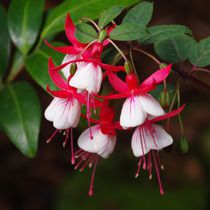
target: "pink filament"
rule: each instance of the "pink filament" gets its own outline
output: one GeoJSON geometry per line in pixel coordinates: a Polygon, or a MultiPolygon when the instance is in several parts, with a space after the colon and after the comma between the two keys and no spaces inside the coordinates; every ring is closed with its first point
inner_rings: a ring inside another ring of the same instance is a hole
{"type": "Polygon", "coordinates": [[[58,129],[55,131],[54,132],[51,136],[46,142],[46,143],[50,143],[51,141],[57,133],[59,130],[58,129]]]}
{"type": "Polygon", "coordinates": [[[90,186],[89,190],[88,195],[91,196],[93,195],[93,191],[94,181],[96,169],[98,160],[98,156],[95,161],[94,167],[92,173],[91,179],[90,186]]]}

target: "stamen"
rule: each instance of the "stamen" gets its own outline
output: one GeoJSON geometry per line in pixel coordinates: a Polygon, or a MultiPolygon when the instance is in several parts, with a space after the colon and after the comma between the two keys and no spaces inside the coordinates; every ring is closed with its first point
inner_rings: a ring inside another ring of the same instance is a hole
{"type": "Polygon", "coordinates": [[[70,141],[71,153],[71,162],[73,166],[75,163],[74,149],[73,140],[73,131],[72,127],[70,131],[71,133],[70,141]]]}
{"type": "Polygon", "coordinates": [[[87,111],[86,115],[88,123],[88,125],[90,133],[90,139],[93,139],[93,135],[92,132],[90,119],[91,115],[90,105],[91,101],[90,100],[90,95],[91,95],[88,91],[87,100],[87,111]]]}
{"type": "Polygon", "coordinates": [[[91,196],[93,195],[93,189],[95,174],[98,160],[98,156],[95,161],[95,162],[92,174],[91,179],[91,181],[89,190],[88,195],[91,196]]]}
{"type": "Polygon", "coordinates": [[[160,194],[163,195],[164,195],[164,190],[163,189],[161,180],[159,170],[157,163],[155,153],[154,155],[154,151],[151,151],[152,153],[153,158],[156,172],[157,177],[159,185],[160,194]]]}
{"type": "Polygon", "coordinates": [[[50,143],[51,141],[57,133],[59,130],[58,129],[55,131],[54,132],[51,136],[46,142],[46,143],[50,143]]]}
{"type": "Polygon", "coordinates": [[[152,164],[151,153],[149,153],[148,156],[148,164],[149,176],[150,181],[152,178],[152,164]]]}
{"type": "Polygon", "coordinates": [[[143,168],[145,171],[146,167],[146,162],[144,150],[143,142],[144,140],[143,141],[144,136],[143,136],[142,131],[139,126],[140,139],[141,143],[141,147],[143,154],[142,159],[143,157],[143,168]]]}
{"type": "Polygon", "coordinates": [[[160,158],[158,152],[158,151],[155,152],[157,159],[158,163],[162,171],[163,169],[164,171],[164,165],[161,163],[160,158]]]}
{"type": "Polygon", "coordinates": [[[142,157],[140,157],[138,164],[137,172],[136,172],[135,177],[136,179],[139,175],[139,174],[141,166],[142,161],[142,157]]]}
{"type": "Polygon", "coordinates": [[[67,147],[66,146],[69,136],[69,129],[65,129],[67,130],[64,132],[64,135],[66,135],[65,139],[63,143],[63,147],[67,147]]]}

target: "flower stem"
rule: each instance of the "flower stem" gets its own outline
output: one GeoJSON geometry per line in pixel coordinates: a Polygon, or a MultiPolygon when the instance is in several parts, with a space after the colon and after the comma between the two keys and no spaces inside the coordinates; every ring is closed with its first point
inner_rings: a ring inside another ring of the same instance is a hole
{"type": "Polygon", "coordinates": [[[125,55],[124,54],[116,44],[110,39],[107,40],[116,48],[116,49],[121,55],[124,59],[126,62],[127,60],[127,59],[125,55]]]}
{"type": "Polygon", "coordinates": [[[93,24],[98,31],[100,31],[100,29],[96,23],[91,19],[87,17],[82,17],[82,20],[86,20],[93,24]]]}
{"type": "Polygon", "coordinates": [[[132,49],[143,54],[149,57],[150,58],[159,65],[162,63],[155,57],[151,54],[141,49],[137,48],[134,48],[132,49]]]}

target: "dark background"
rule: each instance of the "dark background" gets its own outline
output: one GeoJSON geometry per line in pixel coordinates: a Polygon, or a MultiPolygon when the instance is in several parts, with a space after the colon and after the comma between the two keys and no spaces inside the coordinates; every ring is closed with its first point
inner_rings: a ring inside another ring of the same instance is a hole
{"type": "MultiPolygon", "coordinates": [[[[174,137],[175,142],[172,148],[168,151],[162,152],[161,157],[165,167],[162,177],[166,193],[163,197],[159,195],[158,187],[155,178],[151,183],[143,172],[138,179],[134,179],[137,161],[133,156],[130,147],[130,142],[131,132],[125,132],[118,136],[118,144],[114,153],[108,160],[102,161],[99,165],[96,173],[95,188],[95,195],[89,199],[87,195],[90,180],[91,170],[87,170],[83,173],[75,172],[70,164],[70,148],[62,149],[62,135],[49,144],[44,143],[53,132],[52,125],[43,118],[39,142],[39,148],[37,156],[32,159],[26,158],[18,151],[4,134],[0,133],[0,210],[43,210],[92,209],[113,210],[142,209],[147,210],[151,209],[160,210],[206,210],[210,208],[210,92],[202,87],[185,80],[181,87],[182,102],[186,103],[187,107],[183,113],[185,130],[186,135],[190,145],[189,154],[182,154],[179,147],[179,127],[176,120],[173,121],[173,125],[171,132],[174,137]]],[[[159,24],[183,24],[191,28],[197,40],[206,37],[210,35],[210,1],[206,0],[155,0],[155,6],[154,17],[150,25],[159,24]]],[[[36,88],[43,103],[42,110],[44,111],[51,99],[50,96],[34,83],[24,71],[17,79],[26,79],[32,83],[36,88]]],[[[147,68],[152,68],[154,64],[144,56],[140,56],[138,65],[141,67],[141,75],[148,75],[147,68]]],[[[203,73],[197,73],[196,76],[208,84],[210,84],[210,75],[203,73]]],[[[55,0],[53,1],[46,1],[46,8],[53,7],[60,3],[55,0]]],[[[1,0],[4,6],[8,7],[9,1],[1,0]]],[[[57,39],[62,39],[64,35],[60,34],[57,39]]],[[[78,135],[75,130],[75,140],[78,135]]]]}

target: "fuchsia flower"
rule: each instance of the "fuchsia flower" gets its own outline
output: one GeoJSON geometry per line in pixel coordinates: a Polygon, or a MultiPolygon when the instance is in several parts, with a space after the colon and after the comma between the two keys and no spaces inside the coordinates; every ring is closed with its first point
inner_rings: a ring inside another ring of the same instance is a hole
{"type": "MultiPolygon", "coordinates": [[[[86,166],[93,167],[89,192],[90,197],[93,193],[93,186],[96,169],[99,159],[106,159],[113,153],[117,140],[116,133],[116,129],[121,130],[133,127],[137,127],[132,137],[131,146],[134,156],[139,157],[138,168],[136,174],[136,178],[138,175],[143,162],[143,169],[148,169],[150,179],[152,176],[152,165],[154,164],[161,194],[163,194],[163,189],[160,177],[160,171],[161,165],[159,160],[158,151],[173,143],[172,137],[160,126],[154,123],[174,116],[178,114],[183,110],[184,106],[174,111],[165,114],[163,109],[157,100],[152,97],[148,92],[152,91],[155,87],[166,79],[170,72],[172,64],[155,72],[140,84],[134,73],[127,74],[125,81],[121,80],[115,73],[121,71],[125,71],[125,67],[108,65],[101,62],[101,55],[104,47],[108,45],[109,41],[106,36],[101,41],[99,38],[88,44],[80,43],[75,36],[76,28],[69,14],[66,16],[65,28],[66,36],[72,45],[68,46],[56,47],[52,46],[45,40],[46,44],[53,49],[66,55],[65,56],[60,66],[55,66],[51,57],[48,62],[49,74],[53,82],[60,90],[51,90],[47,85],[47,90],[54,98],[45,111],[45,116],[47,120],[51,121],[56,129],[53,135],[49,138],[48,143],[54,137],[59,130],[64,130],[66,137],[64,142],[64,146],[70,136],[71,156],[71,163],[75,165],[75,170],[83,171],[86,166]],[[73,137],[72,128],[77,127],[81,116],[88,120],[89,126],[79,137],[78,142],[78,150],[74,155],[73,146],[73,137]],[[120,121],[114,122],[114,111],[109,105],[109,100],[114,99],[120,99],[126,98],[121,110],[120,121]],[[109,82],[118,93],[105,96],[98,96],[102,81],[105,76],[108,76],[109,82]],[[100,108],[99,115],[99,119],[93,119],[91,116],[91,109],[95,110],[96,106],[100,108]],[[81,114],[81,109],[82,105],[86,105],[86,115],[81,114]],[[102,101],[96,100],[95,96],[106,99],[102,101]],[[61,71],[65,78],[60,75],[61,71]],[[91,127],[91,123],[96,124],[91,127]],[[75,67],[74,71],[70,71],[75,67]],[[146,154],[148,158],[146,161],[146,154]]],[[[114,26],[111,26],[102,31],[108,36],[114,26]]]]}
{"type": "MultiPolygon", "coordinates": [[[[69,13],[66,18],[65,29],[66,35],[68,39],[73,46],[56,47],[52,46],[46,41],[45,41],[48,46],[59,52],[66,54],[63,60],[62,65],[62,70],[67,79],[69,75],[69,70],[72,63],[77,63],[77,70],[76,72],[70,81],[71,86],[81,90],[87,90],[90,94],[94,93],[94,94],[98,93],[100,89],[103,76],[101,67],[110,70],[123,70],[123,68],[118,68],[110,66],[106,64],[101,64],[101,54],[104,46],[108,44],[107,39],[102,42],[96,40],[91,44],[89,45],[81,43],[76,39],[75,34],[76,28],[74,24],[71,19],[69,13]]],[[[113,27],[107,28],[107,35],[111,31],[113,27]]]]}
{"type": "Polygon", "coordinates": [[[110,82],[114,89],[120,93],[108,96],[104,96],[104,98],[112,99],[125,98],[126,99],[123,105],[120,117],[120,125],[125,128],[134,127],[142,124],[145,120],[148,114],[155,116],[159,116],[164,114],[164,111],[158,101],[153,98],[148,92],[154,89],[156,85],[162,82],[168,76],[171,69],[171,65],[164,68],[159,70],[154,73],[139,85],[138,84],[137,79],[134,73],[128,74],[126,76],[126,82],[125,82],[118,78],[115,74],[111,72],[107,72],[108,77],[110,82]]]}
{"type": "Polygon", "coordinates": [[[110,156],[114,149],[116,144],[116,134],[115,129],[122,129],[118,122],[113,122],[114,116],[114,112],[112,108],[108,106],[108,101],[105,101],[100,111],[100,120],[92,119],[91,118],[91,122],[95,123],[96,125],[92,127],[92,139],[90,136],[89,129],[85,130],[80,136],[78,140],[78,145],[80,149],[78,151],[75,155],[75,158],[78,159],[78,163],[76,164],[75,169],[78,169],[80,166],[80,171],[83,171],[84,169],[88,164],[91,168],[91,166],[94,165],[89,192],[90,197],[93,193],[93,186],[96,167],[99,157],[106,159],[110,156]]]}
{"type": "MultiPolygon", "coordinates": [[[[64,142],[64,146],[69,136],[69,131],[71,131],[71,139],[72,159],[72,163],[74,163],[73,144],[72,132],[72,128],[78,127],[77,126],[79,122],[81,111],[81,104],[85,103],[85,96],[82,94],[78,94],[76,88],[72,87],[68,85],[68,81],[65,81],[57,71],[55,71],[51,70],[55,67],[53,62],[51,58],[50,57],[48,65],[49,71],[48,71],[51,78],[55,85],[60,88],[60,90],[56,90],[54,91],[49,88],[49,86],[47,86],[47,91],[55,97],[45,111],[44,115],[46,119],[52,122],[53,122],[53,126],[57,129],[56,131],[48,141],[49,143],[54,136],[58,130],[66,130],[66,138],[64,142]]],[[[69,77],[69,80],[71,80],[71,77],[69,77]]]]}
{"type": "Polygon", "coordinates": [[[185,105],[183,105],[183,106],[176,110],[170,112],[164,115],[150,119],[146,119],[146,120],[143,125],[138,126],[134,132],[133,137],[132,135],[131,145],[134,156],[139,157],[140,157],[138,164],[138,168],[136,173],[136,177],[138,177],[141,166],[143,161],[143,169],[148,169],[149,173],[149,177],[151,180],[152,176],[152,162],[154,162],[155,169],[159,185],[160,190],[160,194],[164,194],[164,193],[160,177],[160,173],[159,171],[162,166],[160,163],[159,158],[157,151],[158,151],[172,144],[173,140],[171,136],[160,126],[155,124],[156,123],[165,119],[173,117],[177,115],[184,109],[185,105]],[[148,160],[146,161],[145,155],[148,154],[148,160]]]}

